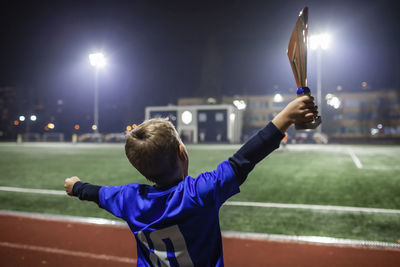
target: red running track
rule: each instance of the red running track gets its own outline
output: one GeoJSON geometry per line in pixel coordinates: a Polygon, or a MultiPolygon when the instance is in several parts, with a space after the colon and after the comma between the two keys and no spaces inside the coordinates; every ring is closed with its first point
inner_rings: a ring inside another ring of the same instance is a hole
{"type": "MultiPolygon", "coordinates": [[[[134,238],[127,226],[98,225],[94,224],[52,220],[10,215],[0,215],[0,266],[56,266],[60,267],[69,266],[136,266],[136,246],[134,238]]],[[[226,266],[365,266],[400,266],[400,249],[392,249],[353,247],[343,247],[332,245],[321,245],[290,242],[284,242],[257,240],[251,240],[235,238],[223,238],[224,250],[224,260],[226,266]]]]}

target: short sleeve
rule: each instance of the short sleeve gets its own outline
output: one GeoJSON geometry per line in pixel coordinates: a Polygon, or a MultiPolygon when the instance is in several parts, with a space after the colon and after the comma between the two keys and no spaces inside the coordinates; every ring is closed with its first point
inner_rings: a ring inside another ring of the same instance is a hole
{"type": "Polygon", "coordinates": [[[218,165],[218,167],[213,171],[200,174],[194,181],[194,186],[196,190],[197,195],[200,199],[205,205],[215,205],[219,208],[227,199],[236,194],[240,192],[239,185],[234,172],[228,160],[226,160],[218,165]]]}
{"type": "Polygon", "coordinates": [[[121,218],[123,218],[124,197],[125,188],[127,186],[102,186],[99,192],[99,198],[100,206],[111,213],[115,216],[121,218]]]}

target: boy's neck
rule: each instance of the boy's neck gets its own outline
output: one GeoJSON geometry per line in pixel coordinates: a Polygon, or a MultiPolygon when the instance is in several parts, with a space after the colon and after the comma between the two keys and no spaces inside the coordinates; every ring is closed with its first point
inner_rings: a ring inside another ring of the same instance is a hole
{"type": "Polygon", "coordinates": [[[161,185],[163,184],[156,184],[153,186],[159,190],[166,190],[175,186],[180,183],[180,182],[184,180],[184,178],[179,178],[175,179],[171,182],[167,184],[161,185]]]}

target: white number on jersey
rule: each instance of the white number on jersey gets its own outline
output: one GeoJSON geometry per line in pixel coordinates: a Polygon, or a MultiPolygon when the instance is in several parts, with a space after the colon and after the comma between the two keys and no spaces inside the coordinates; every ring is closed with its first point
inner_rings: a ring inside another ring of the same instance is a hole
{"type": "Polygon", "coordinates": [[[162,267],[170,267],[170,263],[167,254],[167,250],[166,245],[163,239],[169,239],[173,246],[174,250],[175,258],[179,265],[180,266],[193,266],[192,261],[188,252],[184,238],[177,225],[173,226],[151,232],[149,237],[154,247],[154,252],[151,251],[146,237],[142,231],[138,232],[138,238],[143,245],[150,251],[150,259],[153,265],[158,266],[160,262],[162,267]]]}

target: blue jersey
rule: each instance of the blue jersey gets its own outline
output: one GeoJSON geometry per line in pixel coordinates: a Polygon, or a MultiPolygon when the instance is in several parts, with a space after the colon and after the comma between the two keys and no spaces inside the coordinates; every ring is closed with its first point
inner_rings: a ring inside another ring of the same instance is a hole
{"type": "Polygon", "coordinates": [[[116,216],[125,220],[134,234],[137,242],[138,266],[223,266],[222,240],[219,222],[219,209],[228,198],[239,192],[239,185],[228,159],[218,165],[216,170],[200,174],[197,178],[187,177],[175,186],[163,191],[151,186],[135,183],[119,186],[102,187],[99,191],[99,201],[101,206],[116,216]]]}

